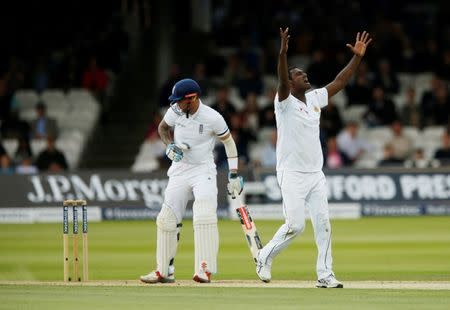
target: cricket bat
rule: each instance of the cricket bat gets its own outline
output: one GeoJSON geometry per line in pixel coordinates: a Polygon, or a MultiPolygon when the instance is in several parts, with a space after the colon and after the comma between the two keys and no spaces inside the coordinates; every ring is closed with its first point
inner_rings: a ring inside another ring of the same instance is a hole
{"type": "Polygon", "coordinates": [[[257,257],[259,252],[263,247],[255,225],[249,212],[248,208],[242,201],[241,195],[238,195],[233,201],[236,203],[235,208],[238,216],[245,236],[251,253],[255,264],[257,263],[257,257]]]}

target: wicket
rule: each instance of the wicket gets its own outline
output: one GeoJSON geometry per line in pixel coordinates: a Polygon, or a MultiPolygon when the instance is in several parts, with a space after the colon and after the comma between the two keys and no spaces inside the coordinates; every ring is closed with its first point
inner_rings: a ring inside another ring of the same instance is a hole
{"type": "Polygon", "coordinates": [[[63,203],[63,238],[64,272],[64,281],[67,282],[73,280],[69,275],[69,220],[68,212],[70,207],[72,207],[73,215],[73,265],[74,273],[73,277],[74,281],[81,281],[81,277],[79,275],[79,266],[78,243],[78,207],[82,207],[82,234],[83,240],[82,244],[83,258],[83,281],[88,281],[88,235],[87,237],[88,229],[87,206],[86,200],[65,200],[63,203]]]}

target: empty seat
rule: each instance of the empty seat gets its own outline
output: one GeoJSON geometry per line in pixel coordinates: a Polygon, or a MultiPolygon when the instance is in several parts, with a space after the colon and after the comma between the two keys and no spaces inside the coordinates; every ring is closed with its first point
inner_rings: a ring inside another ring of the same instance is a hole
{"type": "Polygon", "coordinates": [[[19,111],[20,110],[25,109],[34,109],[35,105],[39,101],[39,97],[37,93],[33,90],[18,90],[17,92],[16,90],[14,97],[17,102],[19,111]]]}
{"type": "Polygon", "coordinates": [[[47,90],[42,93],[41,96],[42,99],[46,105],[47,109],[47,111],[49,115],[55,111],[55,113],[66,113],[68,109],[68,102],[62,90],[55,89],[53,90],[47,90]]]}
{"type": "Polygon", "coordinates": [[[428,140],[430,139],[440,141],[444,133],[445,129],[445,127],[441,126],[430,126],[423,129],[422,137],[424,140],[428,140]]]}
{"type": "Polygon", "coordinates": [[[345,111],[342,116],[345,122],[349,122],[351,121],[358,122],[358,123],[362,122],[362,118],[367,108],[364,106],[349,106],[345,111]]]}
{"type": "Polygon", "coordinates": [[[13,158],[18,146],[18,140],[16,139],[6,139],[0,142],[4,146],[5,150],[11,159],[12,158],[13,158]]]}
{"type": "Polygon", "coordinates": [[[32,152],[35,156],[38,156],[42,151],[46,149],[47,144],[45,139],[32,139],[30,143],[30,145],[32,152]]]}
{"type": "Polygon", "coordinates": [[[411,126],[405,126],[403,129],[404,134],[414,142],[419,140],[421,139],[421,135],[417,127],[411,126]]]}
{"type": "Polygon", "coordinates": [[[378,127],[370,129],[367,130],[367,132],[366,137],[369,143],[383,145],[389,142],[392,138],[392,132],[390,128],[386,126],[381,126],[383,127],[378,127]]]}

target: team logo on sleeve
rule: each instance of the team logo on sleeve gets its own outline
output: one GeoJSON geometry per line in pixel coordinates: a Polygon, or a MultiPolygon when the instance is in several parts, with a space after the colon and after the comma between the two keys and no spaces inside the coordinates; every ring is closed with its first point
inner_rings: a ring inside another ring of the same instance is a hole
{"type": "Polygon", "coordinates": [[[314,106],[314,111],[318,113],[320,112],[320,109],[316,106],[314,106]]]}
{"type": "Polygon", "coordinates": [[[199,134],[203,134],[204,127],[203,124],[200,124],[199,127],[199,134]]]}

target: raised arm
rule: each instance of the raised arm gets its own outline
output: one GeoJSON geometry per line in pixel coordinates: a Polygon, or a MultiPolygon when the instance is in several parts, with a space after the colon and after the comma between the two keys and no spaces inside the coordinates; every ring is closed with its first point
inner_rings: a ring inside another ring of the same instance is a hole
{"type": "Polygon", "coordinates": [[[279,54],[278,65],[277,72],[278,70],[278,101],[282,101],[288,97],[290,92],[287,59],[288,42],[290,37],[288,33],[289,28],[287,28],[283,31],[280,27],[280,33],[281,45],[279,54]]]}
{"type": "Polygon", "coordinates": [[[329,99],[345,87],[352,76],[354,74],[364,55],[367,47],[372,40],[369,35],[365,30],[360,37],[360,32],[357,33],[355,45],[347,44],[346,46],[352,51],[354,55],[350,61],[346,66],[336,77],[333,81],[326,86],[328,93],[328,97],[329,99]]]}

